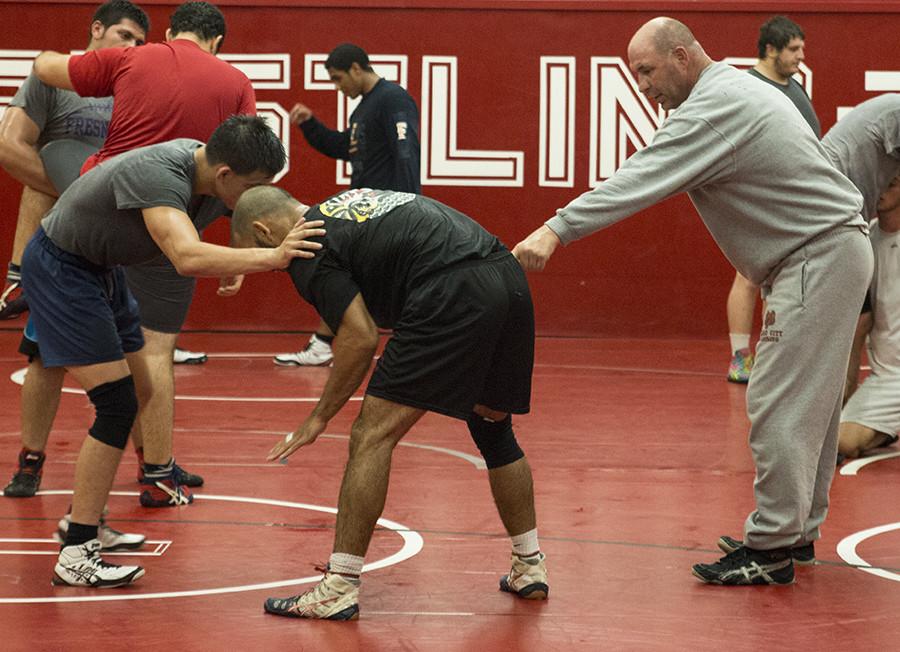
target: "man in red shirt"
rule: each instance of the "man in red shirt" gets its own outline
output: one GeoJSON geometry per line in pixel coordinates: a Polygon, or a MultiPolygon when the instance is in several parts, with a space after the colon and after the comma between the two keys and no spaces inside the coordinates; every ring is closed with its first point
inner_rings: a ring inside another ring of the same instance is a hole
{"type": "MultiPolygon", "coordinates": [[[[192,138],[206,143],[218,125],[233,114],[255,114],[255,95],[248,77],[216,56],[225,36],[225,18],[215,6],[205,2],[188,2],[179,6],[172,15],[165,43],[147,44],[127,56],[97,56],[95,51],[76,56],[44,51],[35,61],[35,74],[48,85],[74,90],[81,96],[114,96],[114,107],[105,144],[82,168],[82,173],[125,151],[178,138],[192,138]]],[[[163,259],[160,264],[127,268],[129,285],[139,299],[145,345],[141,352],[152,374],[150,391],[143,395],[138,421],[144,440],[143,489],[140,501],[145,507],[189,504],[194,497],[184,487],[186,474],[173,463],[172,442],[174,399],[173,351],[190,303],[194,280],[179,276],[168,260],[163,259]]],[[[223,279],[219,295],[233,294],[239,289],[242,277],[223,279]]]]}
{"type": "MultiPolygon", "coordinates": [[[[102,148],[85,163],[82,173],[106,159],[129,150],[178,138],[192,138],[205,141],[219,124],[232,114],[255,114],[255,93],[248,78],[236,68],[214,56],[219,51],[225,35],[224,17],[214,6],[201,2],[182,4],[173,15],[164,43],[149,44],[138,50],[119,50],[105,55],[99,50],[80,55],[52,57],[57,63],[50,69],[56,78],[46,80],[52,85],[61,82],[82,96],[98,97],[112,95],[115,101],[107,138],[102,148]]],[[[44,53],[39,59],[50,58],[51,53],[44,53]]]]}

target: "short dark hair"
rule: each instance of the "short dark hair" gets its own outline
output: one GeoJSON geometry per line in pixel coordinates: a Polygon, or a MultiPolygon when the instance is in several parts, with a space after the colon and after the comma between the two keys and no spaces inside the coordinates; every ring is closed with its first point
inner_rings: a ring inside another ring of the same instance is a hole
{"type": "Polygon", "coordinates": [[[91,22],[99,21],[106,28],[119,23],[124,19],[128,19],[132,21],[143,29],[145,33],[149,33],[150,27],[150,21],[148,15],[138,6],[127,0],[109,0],[98,7],[94,14],[91,22]]]}
{"type": "Polygon", "coordinates": [[[219,36],[225,37],[226,31],[225,18],[221,11],[213,4],[206,2],[185,2],[175,9],[170,18],[170,29],[173,36],[181,33],[190,32],[207,42],[219,36]]]}
{"type": "Polygon", "coordinates": [[[326,60],[325,65],[326,69],[333,69],[347,71],[350,69],[353,63],[358,63],[361,68],[366,71],[373,72],[367,53],[360,47],[351,43],[342,43],[333,49],[326,60]]]}
{"type": "Polygon", "coordinates": [[[262,117],[248,115],[233,115],[220,124],[213,133],[206,146],[206,158],[210,165],[227,164],[236,174],[247,175],[256,172],[265,172],[269,176],[273,176],[282,170],[286,161],[286,155],[282,142],[262,117]]]}
{"type": "Polygon", "coordinates": [[[794,38],[806,39],[800,26],[796,23],[784,16],[778,15],[771,18],[760,27],[760,32],[758,42],[758,49],[759,59],[765,59],[766,55],[766,45],[772,45],[779,53],[794,38]]]}

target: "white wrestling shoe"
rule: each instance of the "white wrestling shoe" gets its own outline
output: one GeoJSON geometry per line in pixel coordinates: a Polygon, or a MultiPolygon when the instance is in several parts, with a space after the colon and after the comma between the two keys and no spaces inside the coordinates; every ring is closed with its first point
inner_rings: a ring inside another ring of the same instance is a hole
{"type": "Polygon", "coordinates": [[[204,364],[208,359],[207,354],[202,352],[194,352],[178,348],[174,350],[173,360],[175,364],[204,364]]]}
{"type": "Polygon", "coordinates": [[[80,587],[111,588],[130,584],[144,575],[144,569],[139,566],[120,566],[105,562],[100,558],[101,542],[97,539],[93,539],[83,544],[63,547],[59,554],[58,561],[54,569],[53,584],[80,587]]]}
{"type": "Polygon", "coordinates": [[[326,366],[332,363],[333,357],[331,345],[318,338],[316,334],[313,334],[304,350],[294,353],[287,353],[279,354],[274,357],[274,364],[282,366],[326,366]]]}

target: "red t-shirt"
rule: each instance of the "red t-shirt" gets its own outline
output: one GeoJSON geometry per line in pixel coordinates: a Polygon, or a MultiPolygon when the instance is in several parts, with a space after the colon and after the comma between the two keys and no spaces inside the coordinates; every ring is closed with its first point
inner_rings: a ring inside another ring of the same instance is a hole
{"type": "Polygon", "coordinates": [[[184,39],[176,39],[170,42],[127,48],[104,48],[71,57],[67,68],[75,91],[81,96],[94,97],[114,96],[113,112],[104,146],[84,164],[82,173],[106,159],[129,150],[178,138],[191,138],[206,142],[221,122],[233,114],[255,114],[255,94],[248,78],[236,68],[203,50],[194,42],[184,39]]]}

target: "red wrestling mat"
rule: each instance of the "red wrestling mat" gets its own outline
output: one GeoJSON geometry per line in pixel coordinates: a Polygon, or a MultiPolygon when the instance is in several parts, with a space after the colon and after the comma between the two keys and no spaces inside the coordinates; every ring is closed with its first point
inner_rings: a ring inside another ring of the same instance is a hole
{"type": "MultiPolygon", "coordinates": [[[[179,464],[207,479],[192,506],[151,511],[137,506],[136,457],[127,450],[110,501],[110,523],[118,529],[147,534],[149,542],[138,557],[113,557],[142,564],[148,573],[131,588],[92,591],[51,586],[56,521],[69,504],[75,457],[93,412],[82,393],[66,393],[49,446],[41,495],[28,499],[0,498],[0,618],[4,650],[142,648],[172,643],[182,649],[426,650],[797,649],[815,642],[828,649],[892,649],[900,638],[895,606],[900,600],[900,518],[893,489],[900,481],[900,457],[872,457],[867,464],[847,466],[834,482],[831,513],[817,548],[818,566],[799,569],[794,586],[721,588],[702,584],[690,575],[692,563],[715,560],[718,535],[738,536],[752,502],[753,471],[748,448],[743,387],[724,382],[729,353],[724,342],[539,339],[532,414],[514,421],[534,471],[541,542],[549,562],[551,594],[546,604],[523,602],[497,590],[497,578],[508,571],[508,544],[492,504],[486,478],[463,423],[435,415],[425,416],[395,453],[388,503],[368,556],[361,598],[361,619],[355,623],[302,622],[263,615],[263,599],[305,591],[317,574],[312,564],[328,559],[349,427],[360,403],[349,404],[317,443],[280,465],[265,462],[266,451],[309,412],[329,370],[274,367],[270,354],[300,347],[306,336],[186,334],[181,345],[211,354],[203,367],[177,367],[175,450],[179,464]]],[[[0,339],[0,483],[9,480],[19,448],[18,385],[9,377],[25,365],[14,353],[19,334],[3,330],[0,339]]]]}

